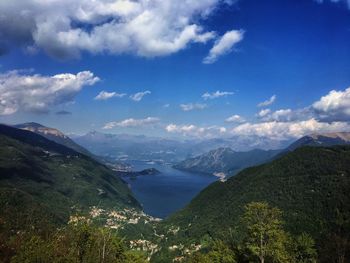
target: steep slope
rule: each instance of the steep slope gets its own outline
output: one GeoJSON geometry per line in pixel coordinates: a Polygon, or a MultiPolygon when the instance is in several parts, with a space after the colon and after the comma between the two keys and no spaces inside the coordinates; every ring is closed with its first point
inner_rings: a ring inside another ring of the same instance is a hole
{"type": "MultiPolygon", "coordinates": [[[[318,242],[335,228],[341,222],[349,222],[350,218],[350,146],[336,146],[328,148],[320,147],[305,147],[299,148],[269,163],[244,170],[224,183],[220,182],[214,183],[201,192],[189,205],[163,222],[164,229],[178,229],[177,234],[169,238],[166,245],[170,246],[174,244],[187,244],[197,242],[206,235],[213,237],[223,237],[228,235],[229,229],[234,229],[237,225],[244,206],[248,203],[254,201],[266,201],[270,204],[281,209],[286,223],[286,228],[293,233],[300,233],[304,231],[313,235],[318,242]]],[[[350,228],[342,228],[341,233],[350,234],[350,228]]]]}
{"type": "Polygon", "coordinates": [[[90,207],[96,205],[107,208],[123,208],[130,207],[140,209],[140,205],[133,197],[127,185],[115,175],[113,171],[91,158],[45,138],[35,133],[3,125],[0,126],[0,227],[12,231],[31,226],[46,229],[46,224],[54,224],[66,222],[72,212],[85,211],[90,207]]]}
{"type": "Polygon", "coordinates": [[[232,175],[245,168],[263,163],[269,160],[279,152],[278,150],[273,150],[267,151],[258,149],[246,152],[237,152],[227,147],[223,147],[198,156],[196,157],[187,159],[175,165],[174,168],[184,170],[195,172],[208,173],[212,174],[213,173],[223,172],[232,175]]]}
{"type": "Polygon", "coordinates": [[[63,133],[60,131],[56,129],[48,127],[46,127],[40,124],[32,122],[27,123],[19,124],[12,126],[19,129],[26,130],[36,133],[43,136],[44,137],[57,143],[63,145],[76,151],[77,152],[90,156],[92,156],[92,155],[88,150],[81,146],[76,143],[63,133]]]}

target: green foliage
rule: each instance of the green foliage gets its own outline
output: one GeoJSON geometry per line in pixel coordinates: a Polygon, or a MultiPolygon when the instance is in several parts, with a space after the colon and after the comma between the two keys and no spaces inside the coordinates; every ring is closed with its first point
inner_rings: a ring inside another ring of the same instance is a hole
{"type": "Polygon", "coordinates": [[[51,237],[45,240],[38,236],[34,235],[25,240],[18,250],[15,256],[12,258],[11,263],[59,263],[64,262],[97,263],[146,263],[146,256],[138,252],[132,251],[127,248],[122,240],[110,229],[97,227],[85,222],[73,225],[70,225],[53,233],[51,237]]]}
{"type": "Polygon", "coordinates": [[[283,229],[281,217],[282,213],[279,209],[270,207],[267,203],[261,202],[253,202],[246,205],[244,214],[242,218],[243,224],[243,230],[245,234],[244,246],[250,251],[253,256],[257,257],[260,261],[262,263],[268,260],[272,262],[290,262],[286,247],[287,241],[287,235],[283,229]]]}
{"type": "Polygon", "coordinates": [[[306,147],[300,148],[266,164],[246,169],[224,183],[220,182],[213,183],[192,200],[190,204],[161,223],[165,233],[172,226],[179,227],[180,231],[175,236],[169,236],[167,243],[172,244],[187,244],[199,242],[203,236],[208,235],[215,239],[224,239],[229,234],[228,230],[238,228],[240,224],[240,218],[244,213],[246,204],[253,202],[266,202],[273,206],[283,210],[284,229],[292,235],[297,236],[304,232],[310,234],[316,242],[316,248],[321,252],[331,245],[338,244],[337,249],[327,252],[318,254],[323,256],[329,254],[335,258],[337,253],[341,254],[348,249],[348,243],[350,231],[349,227],[337,227],[335,223],[339,217],[346,223],[350,218],[350,146],[336,146],[334,147],[306,147]],[[322,246],[327,239],[335,239],[339,242],[328,242],[322,246]],[[336,237],[331,237],[329,233],[335,233],[336,237]]]}
{"type": "Polygon", "coordinates": [[[220,240],[214,240],[216,241],[212,241],[211,245],[207,248],[205,249],[207,253],[196,252],[189,257],[187,257],[185,262],[192,263],[203,263],[201,262],[207,263],[205,262],[212,263],[236,263],[236,257],[234,251],[229,248],[229,246],[222,241],[220,240]]]}
{"type": "Polygon", "coordinates": [[[317,259],[317,252],[315,248],[315,242],[311,236],[305,233],[302,233],[302,234],[296,237],[295,239],[291,240],[291,251],[293,259],[293,262],[300,263],[316,263],[317,259]]]}
{"type": "Polygon", "coordinates": [[[70,214],[76,211],[86,211],[92,206],[98,205],[104,208],[122,208],[129,207],[140,209],[140,205],[133,196],[127,185],[111,170],[87,156],[76,152],[62,145],[58,144],[32,132],[15,129],[0,124],[0,225],[2,232],[10,234],[19,231],[26,231],[34,229],[39,232],[49,230],[67,222],[70,214]]]}

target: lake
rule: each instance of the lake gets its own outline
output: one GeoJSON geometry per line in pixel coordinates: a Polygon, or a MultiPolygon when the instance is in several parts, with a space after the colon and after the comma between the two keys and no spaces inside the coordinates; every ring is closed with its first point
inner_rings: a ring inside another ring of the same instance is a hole
{"type": "Polygon", "coordinates": [[[123,177],[125,181],[129,184],[133,193],[136,198],[143,206],[145,213],[158,218],[164,218],[187,205],[200,191],[213,182],[218,181],[217,177],[205,174],[191,173],[177,170],[168,165],[164,165],[149,163],[141,161],[128,161],[128,163],[132,165],[134,171],[138,171],[149,168],[155,168],[161,172],[160,174],[152,175],[139,176],[135,179],[128,177],[123,177]]]}

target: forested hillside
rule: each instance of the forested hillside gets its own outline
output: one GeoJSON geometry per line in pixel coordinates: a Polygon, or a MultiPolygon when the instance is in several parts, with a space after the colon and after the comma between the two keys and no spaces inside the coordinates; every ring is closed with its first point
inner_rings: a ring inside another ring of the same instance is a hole
{"type": "Polygon", "coordinates": [[[304,147],[291,152],[272,162],[255,167],[248,168],[226,182],[216,182],[204,190],[185,208],[163,222],[165,228],[172,226],[178,230],[176,234],[169,238],[166,245],[199,243],[208,238],[225,238],[240,225],[240,219],[247,204],[251,202],[268,202],[271,206],[276,207],[282,211],[285,224],[285,229],[295,236],[305,232],[315,239],[321,259],[325,262],[332,262],[327,260],[328,256],[333,257],[335,252],[329,253],[328,249],[335,246],[336,240],[341,240],[345,242],[347,248],[348,244],[350,215],[350,146],[337,146],[327,148],[319,147],[304,147]]]}

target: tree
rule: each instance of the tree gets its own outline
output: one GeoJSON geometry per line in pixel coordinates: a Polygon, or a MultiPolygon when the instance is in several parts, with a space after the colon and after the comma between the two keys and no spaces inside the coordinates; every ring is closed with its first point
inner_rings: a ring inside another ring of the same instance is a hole
{"type": "Polygon", "coordinates": [[[302,234],[291,240],[291,244],[293,257],[293,261],[299,263],[315,263],[317,259],[317,252],[315,248],[315,242],[311,236],[305,233],[302,233],[302,234]]]}
{"type": "Polygon", "coordinates": [[[205,254],[201,253],[202,252],[197,252],[186,258],[186,263],[236,263],[236,257],[234,251],[229,248],[227,244],[224,242],[220,240],[214,240],[216,241],[211,241],[207,248],[204,249],[205,254]]]}
{"type": "Polygon", "coordinates": [[[212,263],[235,263],[236,261],[234,252],[222,241],[220,240],[216,240],[215,242],[214,240],[208,255],[208,257],[212,263]]]}
{"type": "Polygon", "coordinates": [[[16,254],[11,261],[13,263],[70,263],[68,262],[77,263],[146,263],[146,257],[143,253],[129,250],[121,238],[119,238],[113,230],[103,227],[98,227],[86,222],[80,222],[75,224],[70,224],[63,228],[58,230],[45,240],[38,236],[32,235],[22,244],[16,254]]]}
{"type": "Polygon", "coordinates": [[[252,202],[245,206],[245,212],[242,218],[243,228],[245,238],[244,239],[244,245],[250,253],[262,263],[269,259],[269,261],[278,262],[289,262],[289,258],[286,247],[288,237],[282,227],[283,223],[281,219],[282,213],[278,208],[271,207],[265,202],[252,202]]]}

